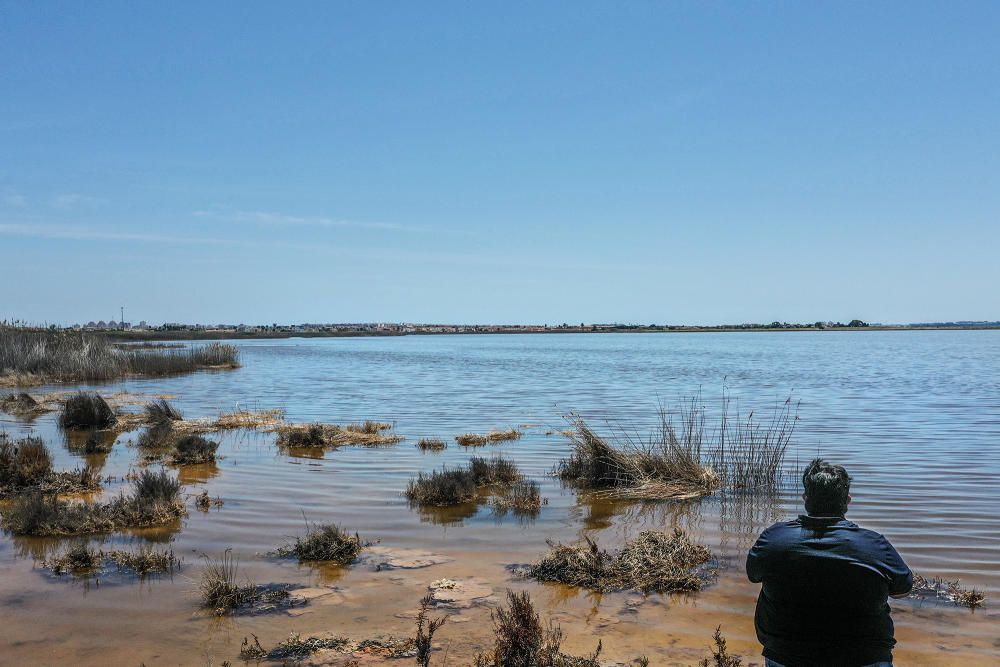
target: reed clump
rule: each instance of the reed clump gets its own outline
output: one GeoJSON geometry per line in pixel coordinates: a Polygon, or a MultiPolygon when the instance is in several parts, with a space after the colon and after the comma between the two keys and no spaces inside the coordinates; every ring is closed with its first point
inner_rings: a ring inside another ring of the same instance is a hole
{"type": "Polygon", "coordinates": [[[248,578],[239,579],[239,563],[232,553],[231,549],[227,549],[219,559],[205,558],[205,565],[201,574],[198,586],[204,608],[211,608],[216,615],[224,615],[240,607],[254,603],[258,597],[258,587],[248,578]]]}
{"type": "Polygon", "coordinates": [[[488,459],[474,456],[465,468],[443,469],[429,474],[419,473],[417,477],[409,481],[405,494],[408,500],[415,505],[428,506],[446,506],[459,504],[475,499],[481,487],[492,485],[501,486],[510,485],[521,479],[522,475],[512,461],[499,457],[488,459]]]}
{"type": "Polygon", "coordinates": [[[97,490],[101,488],[100,475],[90,466],[70,471],[56,471],[52,469],[52,459],[43,441],[36,437],[26,437],[13,442],[5,433],[0,433],[0,499],[20,494],[42,494],[71,493],[97,490]]]}
{"type": "Polygon", "coordinates": [[[146,420],[148,424],[159,425],[183,420],[183,416],[181,412],[166,400],[161,398],[147,404],[144,409],[146,420]]]}
{"type": "Polygon", "coordinates": [[[485,434],[466,433],[455,437],[456,442],[460,445],[468,447],[481,446],[507,441],[517,440],[522,437],[522,432],[514,428],[504,430],[491,431],[485,434]]]}
{"type": "Polygon", "coordinates": [[[401,436],[386,432],[392,425],[376,422],[366,422],[362,424],[352,424],[345,426],[318,423],[304,424],[282,424],[272,429],[278,433],[277,441],[278,447],[291,448],[322,448],[354,445],[375,447],[392,445],[402,440],[401,436]]]}
{"type": "Polygon", "coordinates": [[[493,648],[477,656],[474,664],[478,667],[599,667],[598,657],[603,649],[600,640],[594,653],[585,657],[571,656],[561,652],[563,633],[559,627],[551,624],[543,624],[527,592],[517,593],[507,590],[507,608],[501,606],[491,614],[495,638],[493,648]]]}
{"type": "Polygon", "coordinates": [[[113,427],[117,421],[116,415],[105,399],[95,392],[80,392],[70,397],[66,400],[60,420],[60,425],[66,429],[107,429],[113,427]]]}
{"type": "Polygon", "coordinates": [[[728,394],[724,393],[719,426],[711,437],[706,430],[706,411],[698,395],[673,409],[663,405],[658,408],[658,426],[649,437],[633,436],[623,431],[612,441],[601,437],[579,416],[570,417],[574,427],[570,435],[574,448],[570,457],[560,462],[556,471],[564,481],[614,497],[642,499],[683,499],[700,497],[719,490],[742,493],[773,492],[780,484],[785,474],[784,459],[797,419],[791,399],[775,406],[770,417],[760,421],[752,411],[743,419],[738,409],[732,414],[728,394]]]}
{"type": "Polygon", "coordinates": [[[344,565],[354,562],[363,549],[372,543],[363,542],[357,533],[352,535],[335,524],[314,524],[308,527],[305,537],[297,537],[294,543],[286,545],[278,549],[278,554],[282,556],[293,556],[298,558],[300,562],[311,561],[332,562],[344,565]]]}
{"type": "Polygon", "coordinates": [[[46,498],[40,493],[32,493],[17,498],[0,511],[3,527],[16,535],[77,535],[108,532],[122,529],[157,526],[171,522],[186,513],[181,499],[179,482],[164,471],[156,472],[145,470],[134,480],[131,494],[122,494],[106,503],[75,503],[59,500],[57,496],[46,498]]]}
{"type": "Polygon", "coordinates": [[[541,581],[557,582],[603,592],[626,590],[640,590],[646,592],[687,592],[701,590],[712,573],[707,568],[713,560],[711,552],[707,547],[695,543],[682,531],[678,529],[671,533],[656,531],[645,531],[629,542],[618,552],[613,554],[599,548],[595,541],[585,536],[583,543],[571,545],[549,542],[550,550],[542,559],[531,566],[527,573],[529,577],[541,581]]]}
{"type": "Polygon", "coordinates": [[[447,449],[447,443],[445,440],[438,438],[421,438],[416,445],[421,451],[442,451],[447,449]]]}
{"type": "Polygon", "coordinates": [[[28,385],[52,382],[93,382],[114,380],[136,376],[162,376],[210,368],[235,368],[239,366],[239,353],[235,346],[217,343],[182,349],[147,349],[117,346],[105,336],[74,332],[56,332],[4,326],[0,328],[0,385],[28,385]]]}

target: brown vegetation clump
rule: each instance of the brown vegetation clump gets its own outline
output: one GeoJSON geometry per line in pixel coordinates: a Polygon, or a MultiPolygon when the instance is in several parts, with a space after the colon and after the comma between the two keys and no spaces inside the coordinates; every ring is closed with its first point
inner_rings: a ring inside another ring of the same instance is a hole
{"type": "Polygon", "coordinates": [[[148,424],[168,424],[171,422],[183,420],[183,414],[166,400],[161,398],[153,401],[145,406],[145,418],[148,424]]]}
{"type": "Polygon", "coordinates": [[[514,428],[501,431],[492,431],[486,434],[465,433],[455,437],[456,442],[461,445],[469,447],[476,446],[481,446],[506,441],[518,440],[522,435],[520,431],[514,428]]]}
{"type": "Polygon", "coordinates": [[[69,574],[82,575],[91,573],[101,565],[101,553],[93,549],[85,542],[81,541],[75,544],[63,553],[42,561],[42,566],[50,570],[57,575],[69,574]]]}
{"type": "Polygon", "coordinates": [[[511,511],[516,517],[535,517],[539,514],[541,507],[547,501],[541,497],[539,485],[534,480],[521,480],[516,482],[499,494],[495,495],[491,500],[491,505],[497,516],[502,516],[511,511]]]}
{"type": "Polygon", "coordinates": [[[216,615],[224,615],[240,607],[253,603],[258,597],[258,588],[248,577],[238,581],[238,561],[232,554],[231,549],[226,549],[221,558],[217,560],[205,556],[205,566],[202,571],[198,586],[204,606],[213,610],[216,615]]]}
{"type": "Polygon", "coordinates": [[[66,400],[60,420],[60,425],[66,429],[105,429],[113,427],[117,420],[115,413],[103,397],[96,393],[80,392],[66,400]]]}
{"type": "Polygon", "coordinates": [[[922,598],[930,597],[947,600],[957,605],[967,607],[974,610],[983,604],[986,599],[985,593],[975,588],[964,588],[959,580],[947,581],[942,578],[936,578],[928,579],[916,573],[909,597],[922,598]]]}
{"type": "Polygon", "coordinates": [[[499,457],[488,459],[473,456],[466,468],[444,469],[427,474],[419,473],[418,477],[409,481],[405,494],[411,503],[424,506],[446,506],[459,504],[474,499],[481,487],[489,486],[506,487],[521,479],[522,475],[512,461],[499,457]]]}
{"type": "Polygon", "coordinates": [[[48,411],[45,407],[41,405],[31,396],[24,392],[20,392],[3,396],[0,400],[0,411],[20,417],[28,417],[40,414],[48,411]]]}
{"type": "Polygon", "coordinates": [[[180,437],[174,444],[174,451],[170,459],[173,464],[200,464],[216,461],[216,452],[220,443],[208,440],[201,436],[192,434],[180,437]]]}
{"type": "Polygon", "coordinates": [[[677,529],[672,534],[658,531],[644,531],[635,539],[626,543],[622,550],[613,554],[599,548],[595,541],[585,536],[584,544],[566,545],[550,542],[550,552],[528,569],[528,576],[540,581],[552,581],[581,587],[600,592],[606,592],[631,589],[653,592],[697,591],[703,587],[709,574],[705,567],[712,562],[712,554],[707,547],[693,543],[683,531],[677,529]]]}
{"type": "Polygon", "coordinates": [[[295,543],[279,548],[278,554],[282,556],[295,556],[301,561],[315,561],[334,562],[345,566],[355,561],[362,550],[371,544],[362,541],[358,534],[351,535],[335,524],[326,524],[318,525],[314,524],[308,527],[305,537],[297,537],[295,543]]]}
{"type": "Polygon", "coordinates": [[[87,467],[70,471],[54,472],[50,455],[41,438],[29,436],[16,441],[11,441],[6,433],[0,432],[0,499],[17,494],[33,493],[42,494],[67,493],[97,490],[101,485],[100,477],[94,469],[87,467]]]}
{"type": "Polygon", "coordinates": [[[422,451],[441,451],[447,449],[447,442],[439,438],[421,438],[417,443],[417,447],[422,451]]]}
{"type": "Polygon", "coordinates": [[[183,515],[185,511],[180,498],[180,483],[163,471],[156,473],[145,470],[133,481],[133,491],[128,495],[123,494],[106,503],[72,503],[59,500],[56,496],[46,499],[39,493],[20,496],[0,511],[3,527],[16,535],[77,535],[108,532],[115,530],[163,525],[183,515]]]}
{"type": "Polygon", "coordinates": [[[384,432],[392,426],[375,422],[366,422],[362,424],[353,424],[346,426],[316,423],[308,424],[283,424],[274,428],[278,434],[277,443],[280,447],[293,448],[299,447],[308,448],[321,448],[353,445],[362,446],[385,446],[395,444],[402,440],[401,436],[384,432]]]}
{"type": "Polygon", "coordinates": [[[246,429],[250,430],[257,429],[273,429],[281,427],[284,421],[284,411],[279,409],[251,410],[237,409],[232,412],[222,414],[212,422],[193,422],[190,426],[186,423],[180,426],[188,430],[194,428],[202,431],[229,430],[246,429]]]}
{"type": "Polygon", "coordinates": [[[561,653],[562,632],[559,626],[543,625],[533,605],[527,592],[517,593],[507,591],[508,608],[500,607],[492,614],[495,638],[493,649],[477,656],[474,663],[478,667],[600,667],[597,659],[602,649],[600,640],[592,656],[582,657],[571,656],[561,653]]]}

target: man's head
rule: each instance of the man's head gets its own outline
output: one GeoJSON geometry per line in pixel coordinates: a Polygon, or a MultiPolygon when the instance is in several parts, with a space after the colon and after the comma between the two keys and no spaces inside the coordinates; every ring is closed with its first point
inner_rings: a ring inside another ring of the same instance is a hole
{"type": "Polygon", "coordinates": [[[850,499],[850,478],[843,466],[832,464],[820,458],[816,458],[807,467],[803,475],[804,496],[806,512],[814,516],[845,516],[850,499]]]}

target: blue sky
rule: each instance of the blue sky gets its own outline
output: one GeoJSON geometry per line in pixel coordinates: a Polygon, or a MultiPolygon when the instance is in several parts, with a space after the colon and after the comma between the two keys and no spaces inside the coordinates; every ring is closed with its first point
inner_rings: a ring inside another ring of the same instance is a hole
{"type": "Polygon", "coordinates": [[[113,318],[123,304],[129,321],[246,322],[360,321],[717,323],[751,321],[1000,319],[1000,54],[1000,3],[832,2],[256,3],[0,2],[0,317],[64,323],[113,318]]]}

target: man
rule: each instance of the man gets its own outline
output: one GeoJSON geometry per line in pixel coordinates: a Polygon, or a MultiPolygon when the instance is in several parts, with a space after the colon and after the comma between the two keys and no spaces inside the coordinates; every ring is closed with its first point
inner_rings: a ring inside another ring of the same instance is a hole
{"type": "Polygon", "coordinates": [[[806,514],[792,521],[777,523],[763,532],[747,557],[747,573],[751,582],[763,584],[756,604],[755,625],[767,667],[890,667],[895,634],[886,597],[903,597],[912,589],[912,573],[890,543],[879,533],[861,528],[844,518],[850,501],[850,478],[843,467],[817,458],[805,469],[803,480],[806,514]]]}

